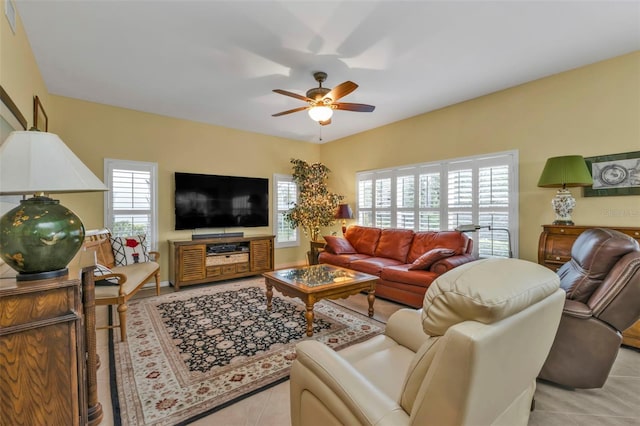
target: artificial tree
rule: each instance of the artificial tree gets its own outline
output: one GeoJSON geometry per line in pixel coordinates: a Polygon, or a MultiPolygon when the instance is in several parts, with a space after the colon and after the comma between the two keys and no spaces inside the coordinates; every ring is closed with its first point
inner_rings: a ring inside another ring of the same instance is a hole
{"type": "Polygon", "coordinates": [[[299,159],[291,159],[294,182],[298,185],[299,191],[298,200],[289,211],[285,213],[285,219],[292,228],[301,227],[305,235],[313,241],[319,241],[321,227],[333,225],[335,221],[335,213],[339,203],[344,197],[329,191],[326,183],[330,169],[319,162],[311,164],[299,159]]]}

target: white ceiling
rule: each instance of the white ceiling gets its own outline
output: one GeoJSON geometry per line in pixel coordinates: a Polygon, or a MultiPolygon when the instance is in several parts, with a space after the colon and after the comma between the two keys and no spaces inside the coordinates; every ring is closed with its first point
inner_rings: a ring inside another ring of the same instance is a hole
{"type": "Polygon", "coordinates": [[[321,127],[302,112],[274,118],[273,113],[304,106],[304,102],[271,92],[277,88],[301,94],[317,85],[311,74],[320,70],[329,73],[325,88],[350,80],[361,86],[340,101],[376,105],[374,113],[336,111],[331,125],[321,128],[324,143],[546,76],[640,49],[640,1],[239,1],[126,1],[110,0],[60,1],[13,0],[21,17],[49,93],[127,108],[318,144],[321,127]]]}

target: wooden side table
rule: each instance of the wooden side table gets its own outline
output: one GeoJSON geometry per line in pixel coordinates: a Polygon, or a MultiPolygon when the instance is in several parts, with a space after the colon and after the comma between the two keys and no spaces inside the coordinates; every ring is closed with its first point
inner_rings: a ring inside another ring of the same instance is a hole
{"type": "MultiPolygon", "coordinates": [[[[543,231],[540,236],[539,240],[538,255],[538,263],[551,269],[556,271],[565,263],[571,259],[571,249],[575,241],[580,234],[586,230],[599,227],[611,229],[619,231],[628,235],[640,242],[640,228],[634,227],[589,226],[543,225],[543,231]]],[[[635,347],[640,349],[640,321],[638,321],[628,329],[623,332],[623,344],[635,347]]]]}

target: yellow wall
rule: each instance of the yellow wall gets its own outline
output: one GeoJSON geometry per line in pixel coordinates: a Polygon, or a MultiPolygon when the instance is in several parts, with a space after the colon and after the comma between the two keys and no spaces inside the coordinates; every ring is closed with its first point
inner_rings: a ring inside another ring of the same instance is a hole
{"type": "MultiPolygon", "coordinates": [[[[32,124],[32,96],[39,95],[50,118],[50,131],[58,133],[68,145],[99,177],[103,177],[103,158],[112,158],[157,162],[159,167],[159,238],[163,261],[163,280],[168,278],[167,239],[189,237],[189,233],[173,231],[173,171],[239,175],[272,178],[272,173],[290,173],[289,159],[294,157],[312,161],[321,160],[331,169],[330,186],[353,205],[355,198],[355,172],[360,171],[514,149],[519,149],[520,257],[535,261],[540,225],[551,222],[554,217],[550,205],[555,190],[537,188],[536,183],[547,157],[574,154],[592,156],[640,150],[640,52],[627,55],[546,78],[326,144],[315,145],[81,101],[48,94],[18,17],[18,33],[13,35],[4,16],[0,21],[0,83],[32,124]]],[[[638,226],[640,219],[640,200],[639,196],[582,198],[580,188],[571,190],[579,200],[573,219],[579,224],[599,225],[638,226]]],[[[89,229],[102,226],[103,203],[101,194],[78,194],[61,196],[62,202],[76,211],[89,229]]],[[[281,265],[303,260],[307,245],[303,243],[301,248],[276,250],[276,264],[281,265]]],[[[269,233],[270,228],[245,229],[246,234],[269,233]]],[[[338,225],[325,232],[340,230],[338,225]]]]}
{"type": "MultiPolygon", "coordinates": [[[[395,123],[323,145],[320,160],[334,171],[331,184],[341,190],[350,204],[355,202],[355,172],[515,149],[519,149],[519,224],[520,257],[537,262],[537,246],[542,224],[551,223],[555,217],[550,204],[556,190],[537,187],[537,180],[548,157],[575,154],[587,157],[640,150],[640,51],[549,77],[395,123]]],[[[577,224],[613,226],[640,226],[640,196],[630,196],[582,198],[581,188],[571,188],[578,202],[572,218],[577,224]]]]}
{"type": "MultiPolygon", "coordinates": [[[[99,178],[104,178],[103,163],[106,158],[153,162],[158,163],[158,215],[159,249],[161,253],[163,280],[168,278],[168,239],[191,239],[191,231],[174,231],[174,171],[269,178],[271,186],[274,173],[289,174],[291,169],[289,160],[293,157],[317,162],[319,156],[319,145],[306,143],[214,126],[52,95],[50,101],[55,112],[51,121],[65,142],[99,178]]],[[[103,226],[104,205],[102,194],[86,193],[60,196],[61,200],[81,217],[87,229],[103,226]]],[[[300,248],[276,249],[276,265],[285,265],[301,261],[308,246],[304,241],[300,248]]],[[[271,227],[237,229],[247,235],[272,234],[271,227]]]]}
{"type": "Polygon", "coordinates": [[[47,90],[34,57],[19,16],[16,14],[16,35],[12,32],[7,19],[4,15],[5,6],[4,1],[0,1],[0,56],[0,84],[7,92],[20,111],[27,120],[29,129],[33,124],[33,97],[37,95],[45,108],[46,113],[49,114],[49,103],[47,90]]]}

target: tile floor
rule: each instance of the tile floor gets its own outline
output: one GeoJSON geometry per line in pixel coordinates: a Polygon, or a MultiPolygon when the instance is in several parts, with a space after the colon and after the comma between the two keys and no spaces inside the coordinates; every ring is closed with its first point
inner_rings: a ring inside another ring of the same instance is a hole
{"type": "MultiPolygon", "coordinates": [[[[640,351],[623,347],[620,351],[607,383],[602,389],[580,390],[569,390],[539,381],[535,396],[536,409],[531,413],[529,426],[603,426],[640,425],[640,351]]],[[[287,381],[257,394],[192,423],[197,426],[213,425],[222,426],[281,426],[290,424],[289,405],[289,382],[287,381]]],[[[105,426],[114,425],[110,395],[107,330],[97,330],[98,351],[102,364],[98,372],[98,385],[99,399],[103,407],[104,415],[101,425],[105,426]]],[[[374,318],[384,321],[394,312],[403,306],[377,298],[375,305],[376,312],[374,318]]],[[[366,296],[357,295],[337,302],[360,312],[366,312],[366,296]]],[[[97,307],[98,326],[106,323],[106,307],[97,307]]],[[[139,297],[148,297],[155,293],[151,290],[142,290],[139,297]]],[[[163,288],[163,292],[173,292],[172,288],[163,288]]]]}

